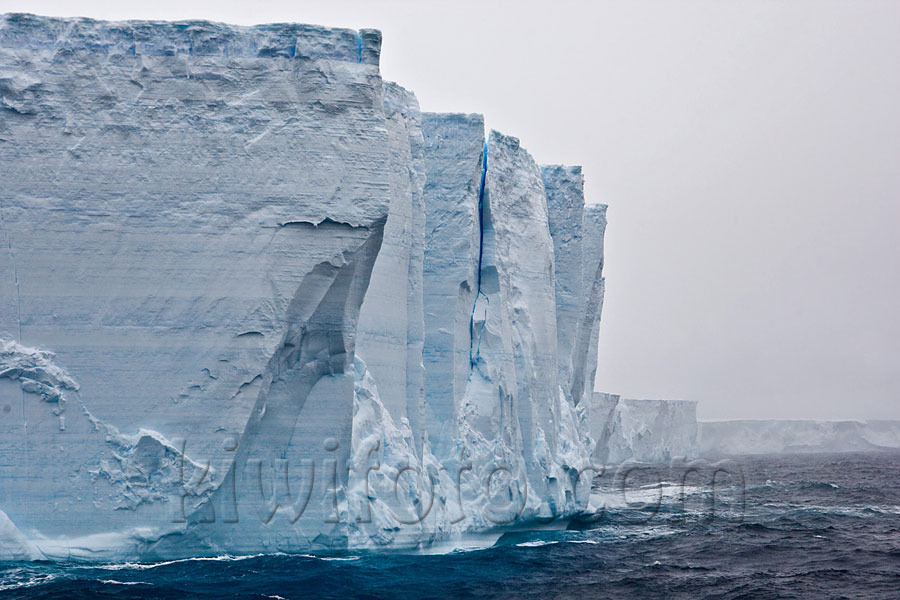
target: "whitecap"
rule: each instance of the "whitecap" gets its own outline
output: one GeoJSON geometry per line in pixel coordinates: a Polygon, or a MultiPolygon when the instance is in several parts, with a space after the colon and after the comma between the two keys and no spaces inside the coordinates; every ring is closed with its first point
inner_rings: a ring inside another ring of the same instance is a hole
{"type": "Polygon", "coordinates": [[[116,585],[123,585],[127,586],[136,585],[151,585],[150,583],[138,581],[132,582],[121,581],[112,579],[102,579],[98,581],[101,583],[116,585]]]}
{"type": "Polygon", "coordinates": [[[279,553],[261,553],[249,555],[223,555],[212,557],[199,557],[176,559],[165,561],[145,563],[135,562],[112,563],[101,565],[88,565],[80,566],[77,568],[90,569],[117,570],[125,570],[129,569],[140,570],[154,569],[175,564],[210,561],[217,562],[224,562],[239,561],[268,556],[280,556],[285,554],[279,553]]]}
{"type": "Polygon", "coordinates": [[[518,547],[539,547],[558,544],[560,542],[553,540],[534,540],[536,541],[522,542],[515,545],[518,547]]]}
{"type": "Polygon", "coordinates": [[[31,574],[25,580],[15,581],[0,582],[0,591],[6,591],[18,589],[29,588],[46,584],[56,579],[58,575],[54,574],[31,574]]]}

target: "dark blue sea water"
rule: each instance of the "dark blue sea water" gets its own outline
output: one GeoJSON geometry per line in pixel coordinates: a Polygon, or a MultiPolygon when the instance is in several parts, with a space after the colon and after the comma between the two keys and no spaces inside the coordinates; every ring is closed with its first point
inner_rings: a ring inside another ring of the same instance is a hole
{"type": "Polygon", "coordinates": [[[900,453],[735,458],[711,485],[711,466],[687,475],[684,465],[641,470],[597,479],[598,497],[609,498],[607,513],[596,523],[581,524],[578,529],[509,535],[489,549],[430,556],[357,554],[319,558],[304,556],[265,556],[178,561],[144,565],[67,565],[15,564],[0,567],[0,595],[6,598],[285,598],[572,598],[900,598],[900,453]]]}

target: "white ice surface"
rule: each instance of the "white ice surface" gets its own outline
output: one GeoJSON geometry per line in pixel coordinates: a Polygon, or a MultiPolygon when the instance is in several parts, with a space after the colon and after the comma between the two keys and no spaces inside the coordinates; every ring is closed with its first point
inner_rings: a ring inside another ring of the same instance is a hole
{"type": "Polygon", "coordinates": [[[379,77],[380,33],[289,24],[240,27],[208,23],[106,22],[0,15],[0,162],[0,245],[0,559],[151,560],[189,556],[367,548],[424,550],[485,544],[509,528],[560,526],[587,507],[594,448],[591,403],[602,292],[604,205],[585,206],[580,167],[539,167],[516,138],[491,131],[487,144],[480,115],[420,114],[415,95],[379,77]]]}
{"type": "Polygon", "coordinates": [[[777,453],[836,452],[868,451],[900,448],[900,421],[879,420],[867,421],[764,420],[736,420],[732,421],[708,421],[699,423],[700,451],[709,456],[777,453]]]}
{"type": "Polygon", "coordinates": [[[609,464],[617,464],[627,460],[642,462],[667,462],[675,458],[692,458],[698,455],[696,401],[620,399],[617,395],[595,392],[593,396],[592,417],[592,426],[598,445],[595,455],[599,461],[609,464]]]}

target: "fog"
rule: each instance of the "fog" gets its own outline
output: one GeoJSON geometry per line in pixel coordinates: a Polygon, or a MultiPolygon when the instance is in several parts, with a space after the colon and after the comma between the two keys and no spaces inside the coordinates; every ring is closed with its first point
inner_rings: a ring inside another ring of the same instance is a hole
{"type": "Polygon", "coordinates": [[[383,30],[382,73],[416,93],[424,111],[483,112],[489,126],[518,137],[539,162],[583,164],[588,201],[609,204],[606,264],[607,294],[601,330],[598,388],[630,397],[698,399],[700,418],[900,418],[900,97],[900,2],[857,1],[551,2],[194,2],[161,0],[151,3],[26,0],[0,2],[0,11],[116,19],[207,19],[242,24],[294,21],[383,30]]]}

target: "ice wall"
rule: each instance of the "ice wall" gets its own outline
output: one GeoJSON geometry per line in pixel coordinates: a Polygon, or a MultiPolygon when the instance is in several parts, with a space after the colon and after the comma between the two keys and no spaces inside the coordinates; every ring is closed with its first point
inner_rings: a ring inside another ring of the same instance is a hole
{"type": "Polygon", "coordinates": [[[424,113],[422,120],[425,143],[426,195],[425,212],[425,255],[423,276],[425,337],[424,361],[427,365],[425,378],[426,398],[424,414],[425,430],[435,454],[446,457],[451,454],[458,408],[465,392],[471,361],[471,332],[473,308],[478,288],[481,237],[479,204],[482,193],[485,135],[483,117],[475,115],[424,113]]]}
{"type": "Polygon", "coordinates": [[[604,205],[585,205],[580,167],[539,166],[516,138],[492,131],[486,139],[481,115],[421,114],[414,95],[378,75],[380,33],[297,25],[241,27],[207,23],[104,22],[4,14],[0,19],[0,158],[9,168],[0,172],[0,434],[0,559],[142,559],[215,554],[357,548],[418,548],[493,539],[508,527],[559,526],[587,508],[595,447],[591,403],[602,292],[604,205]]]}
{"type": "Polygon", "coordinates": [[[530,155],[522,149],[518,139],[492,131],[488,143],[488,166],[482,208],[483,245],[481,254],[478,296],[473,314],[472,362],[474,367],[466,403],[478,413],[473,425],[487,438],[508,437],[512,448],[518,449],[520,442],[529,476],[538,486],[550,475],[547,465],[557,446],[556,424],[559,418],[556,351],[557,347],[553,244],[549,232],[546,197],[539,169],[530,155]]]}
{"type": "Polygon", "coordinates": [[[555,275],[554,279],[557,329],[557,355],[559,384],[570,402],[577,404],[581,399],[572,397],[577,363],[583,358],[576,353],[576,340],[578,331],[584,316],[586,290],[584,284],[583,214],[584,210],[583,178],[580,167],[553,166],[542,166],[541,173],[547,197],[549,228],[553,243],[555,275]]]}
{"type": "MultiPolygon", "coordinates": [[[[293,452],[315,461],[346,462],[350,451],[353,396],[352,363],[357,317],[379,247],[392,196],[392,156],[378,72],[380,33],[293,25],[238,27],[206,23],[116,23],[9,15],[0,18],[0,163],[0,213],[5,250],[0,259],[0,330],[5,331],[0,431],[0,506],[21,531],[75,540],[110,531],[127,540],[129,552],[152,547],[157,538],[201,520],[209,532],[228,529],[228,547],[238,551],[260,548],[259,531],[223,522],[243,517],[213,491],[229,488],[237,468],[237,487],[251,489],[253,460],[270,466],[293,452]],[[35,370],[34,385],[19,377],[24,364],[35,370]]],[[[88,545],[73,540],[46,550],[64,557],[88,545]]],[[[285,533],[285,546],[307,537],[285,533]]]]}
{"type": "Polygon", "coordinates": [[[573,395],[589,395],[594,391],[598,360],[598,351],[599,329],[605,291],[605,280],[603,276],[605,231],[607,223],[607,206],[603,204],[590,204],[585,206],[583,222],[584,234],[584,255],[583,284],[585,305],[582,319],[577,333],[575,355],[581,359],[576,362],[576,373],[573,389],[573,395]]]}
{"type": "Polygon", "coordinates": [[[881,420],[863,421],[766,420],[703,421],[699,425],[700,452],[707,456],[713,456],[780,453],[804,453],[870,451],[900,448],[900,421],[881,420]]]}
{"type": "Polygon", "coordinates": [[[696,407],[696,401],[620,399],[617,395],[594,392],[592,411],[592,428],[598,444],[595,456],[606,464],[617,464],[627,460],[642,462],[666,462],[676,457],[693,458],[698,454],[696,407]]]}
{"type": "Polygon", "coordinates": [[[424,387],[423,349],[424,343],[423,280],[425,221],[424,187],[425,181],[424,144],[418,102],[413,94],[393,83],[384,83],[383,97],[391,160],[389,169],[391,192],[391,200],[382,244],[360,312],[356,352],[365,362],[380,391],[380,397],[386,408],[397,419],[408,418],[417,440],[421,440],[423,423],[424,387]]]}
{"type": "Polygon", "coordinates": [[[581,166],[548,165],[541,168],[547,199],[550,232],[553,240],[555,260],[555,286],[558,328],[557,332],[559,383],[569,401],[575,406],[593,392],[597,361],[597,346],[604,291],[603,266],[603,250],[606,222],[606,204],[585,205],[584,182],[581,166]]]}
{"type": "Polygon", "coordinates": [[[593,392],[590,398],[590,428],[595,444],[593,455],[594,463],[605,465],[610,463],[610,446],[613,435],[617,432],[616,426],[617,422],[617,412],[620,399],[620,395],[602,392],[593,392]]]}

